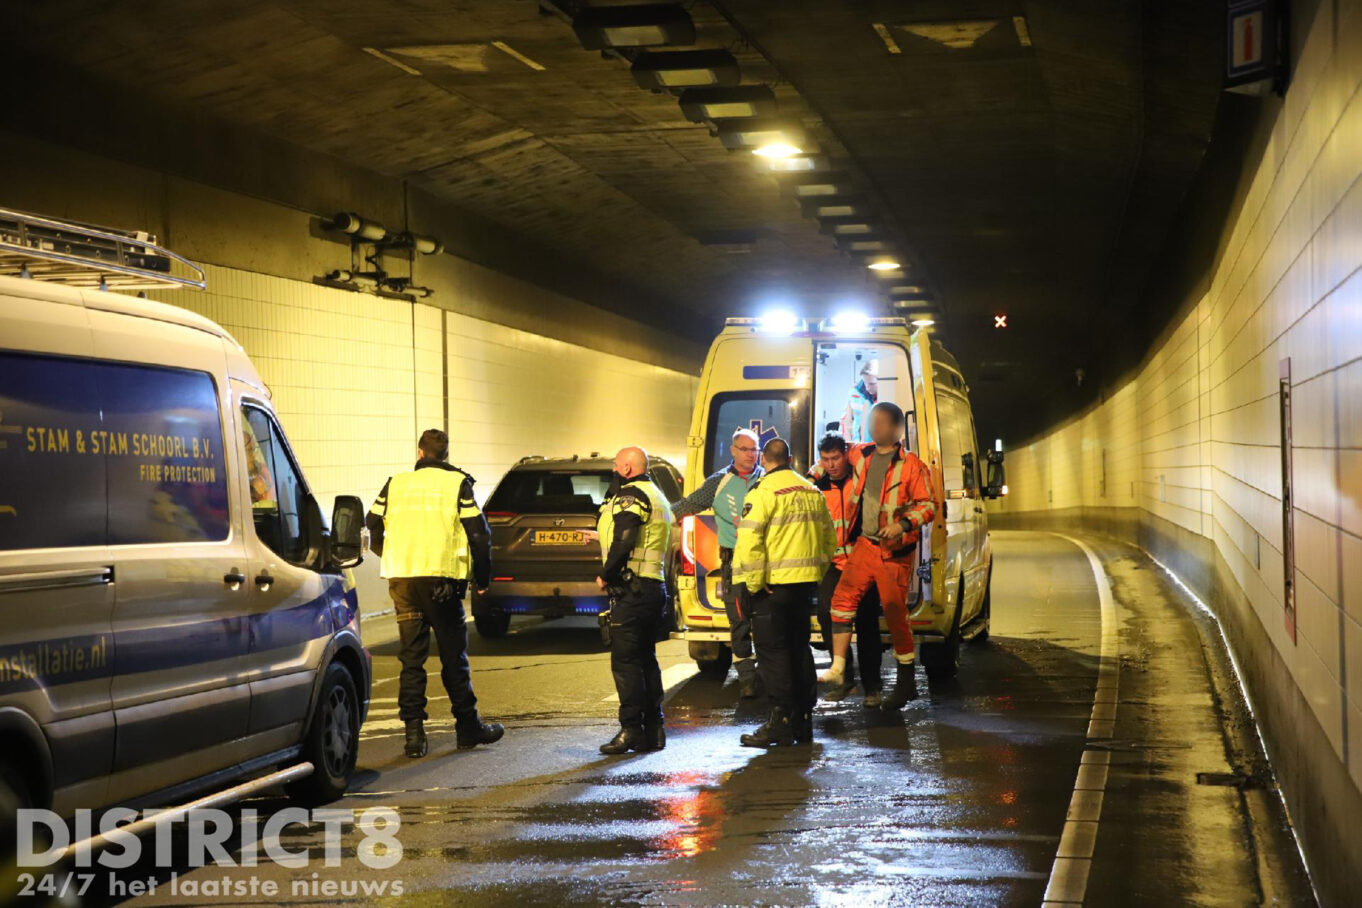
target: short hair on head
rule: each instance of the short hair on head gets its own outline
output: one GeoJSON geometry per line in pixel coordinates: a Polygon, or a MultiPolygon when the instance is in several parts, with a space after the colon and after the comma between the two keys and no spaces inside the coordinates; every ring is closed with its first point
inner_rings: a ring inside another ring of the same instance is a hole
{"type": "Polygon", "coordinates": [[[743,427],[739,427],[734,432],[731,440],[735,443],[741,437],[750,439],[755,444],[760,445],[760,439],[757,433],[752,429],[743,427]]]}
{"type": "Polygon", "coordinates": [[[432,428],[423,432],[418,442],[418,448],[425,457],[442,461],[448,458],[448,436],[443,430],[432,428]]]}
{"type": "Polygon", "coordinates": [[[790,449],[788,444],[784,439],[775,438],[765,444],[762,450],[763,459],[777,466],[783,466],[788,464],[790,460],[790,449]]]}
{"type": "Polygon", "coordinates": [[[877,403],[871,408],[871,412],[880,411],[884,412],[890,416],[893,426],[900,427],[904,424],[905,418],[903,410],[896,404],[890,401],[882,401],[877,403]]]}
{"type": "Polygon", "coordinates": [[[848,451],[848,445],[847,441],[840,433],[830,432],[819,441],[818,450],[820,454],[834,451],[838,451],[844,454],[848,451]]]}

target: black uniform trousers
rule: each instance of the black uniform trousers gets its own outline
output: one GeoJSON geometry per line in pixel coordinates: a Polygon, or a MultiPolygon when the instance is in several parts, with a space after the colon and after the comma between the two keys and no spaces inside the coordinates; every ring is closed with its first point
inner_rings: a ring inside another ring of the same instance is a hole
{"type": "Polygon", "coordinates": [[[467,653],[468,635],[462,598],[467,583],[439,577],[390,578],[389,591],[394,604],[400,637],[399,718],[403,721],[428,718],[426,710],[427,673],[424,666],[429,652],[430,634],[434,631],[441,662],[441,680],[450,700],[453,715],[459,725],[478,722],[477,702],[472,689],[470,666],[467,653]]]}
{"type": "MultiPolygon", "coordinates": [[[[872,590],[857,610],[854,626],[856,635],[856,657],[863,691],[867,693],[883,691],[881,665],[884,648],[879,627],[880,608],[878,602],[878,594],[872,590]]],[[[833,594],[842,575],[842,570],[831,566],[819,586],[818,597],[818,618],[823,642],[831,652],[833,631],[830,611],[833,594]]],[[[848,681],[853,676],[849,670],[848,681]]]]}
{"type": "Polygon", "coordinates": [[[662,709],[663,689],[660,669],[656,655],[656,642],[665,620],[665,590],[662,581],[635,578],[612,603],[609,617],[611,667],[619,700],[619,721],[622,726],[653,726],[662,724],[662,709]]]}
{"type": "Polygon", "coordinates": [[[755,669],[751,660],[755,653],[753,642],[751,621],[749,615],[744,615],[737,607],[732,587],[732,563],[733,549],[720,547],[722,598],[730,627],[730,646],[740,677],[755,669]]]}
{"type": "Polygon", "coordinates": [[[807,583],[771,585],[770,592],[759,590],[748,599],[751,610],[752,635],[755,643],[758,669],[772,707],[782,707],[792,717],[811,716],[816,699],[816,676],[810,644],[811,634],[809,616],[817,584],[807,583]]]}

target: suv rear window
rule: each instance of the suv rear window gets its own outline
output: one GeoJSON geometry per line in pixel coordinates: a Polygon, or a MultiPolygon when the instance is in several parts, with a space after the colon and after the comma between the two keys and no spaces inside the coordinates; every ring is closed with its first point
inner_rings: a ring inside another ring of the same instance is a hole
{"type": "Polygon", "coordinates": [[[486,511],[521,514],[567,513],[594,513],[605,498],[610,485],[611,473],[607,470],[562,470],[530,469],[526,470],[513,470],[504,477],[486,503],[486,511]]]}

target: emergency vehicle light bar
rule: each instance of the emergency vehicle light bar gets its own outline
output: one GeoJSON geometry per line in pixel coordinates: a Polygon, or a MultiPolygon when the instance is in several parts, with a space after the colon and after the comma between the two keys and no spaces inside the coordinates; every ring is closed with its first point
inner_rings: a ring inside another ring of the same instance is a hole
{"type": "MultiPolygon", "coordinates": [[[[831,318],[815,320],[801,319],[796,331],[805,331],[815,333],[823,333],[832,331],[831,318]]],[[[865,322],[868,328],[885,327],[906,327],[908,323],[906,318],[897,316],[872,317],[865,322]]],[[[739,327],[762,328],[762,319],[749,317],[730,317],[725,320],[725,327],[739,327]]]]}

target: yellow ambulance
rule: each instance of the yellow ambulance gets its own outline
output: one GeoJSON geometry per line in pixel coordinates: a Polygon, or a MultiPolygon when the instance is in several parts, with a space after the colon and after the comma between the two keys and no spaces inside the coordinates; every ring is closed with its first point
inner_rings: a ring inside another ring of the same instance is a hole
{"type": "MultiPolygon", "coordinates": [[[[992,554],[983,499],[1001,495],[1004,483],[1001,446],[984,452],[978,448],[967,386],[956,360],[924,330],[912,330],[904,319],[848,316],[813,321],[774,313],[764,318],[731,318],[711,346],[702,374],[688,438],[687,489],[697,489],[711,473],[728,465],[731,437],[736,428],[751,428],[765,442],[777,436],[789,442],[796,471],[805,472],[817,459],[817,443],[827,431],[864,432],[863,421],[853,418],[858,386],[868,372],[878,379],[878,399],[896,402],[906,412],[906,443],[929,467],[938,501],[937,516],[919,549],[920,565],[911,595],[910,618],[929,678],[953,677],[957,671],[961,641],[986,639],[989,633],[992,554]]],[[[730,664],[729,627],[720,594],[719,547],[712,510],[683,519],[678,605],[690,656],[707,675],[724,677],[730,664]]]]}

